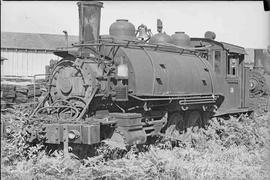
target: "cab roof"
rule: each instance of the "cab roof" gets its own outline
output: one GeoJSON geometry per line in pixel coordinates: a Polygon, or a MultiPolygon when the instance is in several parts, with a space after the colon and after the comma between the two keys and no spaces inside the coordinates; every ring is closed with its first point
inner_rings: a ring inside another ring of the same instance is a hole
{"type": "Polygon", "coordinates": [[[225,50],[226,50],[231,53],[246,54],[247,54],[244,48],[240,46],[234,45],[229,43],[221,42],[216,41],[211,39],[205,38],[191,38],[191,41],[199,41],[206,42],[210,44],[214,44],[220,46],[225,50]]]}

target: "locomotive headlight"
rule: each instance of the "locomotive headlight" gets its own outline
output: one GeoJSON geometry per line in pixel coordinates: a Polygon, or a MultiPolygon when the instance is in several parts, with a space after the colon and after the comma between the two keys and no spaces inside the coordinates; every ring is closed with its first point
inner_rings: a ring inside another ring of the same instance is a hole
{"type": "Polygon", "coordinates": [[[78,139],[76,138],[80,137],[80,133],[76,130],[71,130],[70,132],[69,130],[68,137],[70,140],[78,139]]]}
{"type": "Polygon", "coordinates": [[[121,78],[128,78],[128,68],[127,64],[119,64],[117,67],[117,76],[121,78]]]}
{"type": "Polygon", "coordinates": [[[128,77],[128,66],[125,60],[125,56],[119,56],[121,57],[116,57],[114,60],[114,62],[116,66],[116,74],[118,78],[122,78],[127,79],[128,77]]]}

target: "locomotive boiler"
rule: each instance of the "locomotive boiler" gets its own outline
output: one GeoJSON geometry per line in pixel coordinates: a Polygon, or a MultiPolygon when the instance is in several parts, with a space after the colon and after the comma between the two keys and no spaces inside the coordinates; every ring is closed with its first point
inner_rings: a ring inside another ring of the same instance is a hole
{"type": "MultiPolygon", "coordinates": [[[[158,34],[151,37],[146,35],[148,42],[143,38],[137,38],[139,33],[133,24],[124,19],[119,19],[110,26],[109,35],[100,36],[99,32],[100,24],[100,14],[103,4],[99,2],[78,2],[79,12],[79,36],[80,42],[69,49],[56,51],[55,54],[64,58],[55,65],[51,75],[48,94],[32,113],[31,117],[44,121],[42,127],[45,132],[46,142],[52,144],[59,144],[63,143],[67,150],[68,143],[90,145],[98,143],[105,139],[109,139],[128,144],[137,144],[144,143],[151,137],[163,133],[171,133],[180,132],[191,126],[202,126],[209,117],[223,102],[224,96],[217,90],[215,74],[212,67],[207,60],[200,58],[195,50],[191,46],[190,39],[184,32],[177,32],[173,36],[169,36],[162,32],[162,26],[158,26],[158,34]]],[[[39,138],[39,132],[31,130],[31,139],[39,138]]],[[[146,25],[141,30],[147,30],[146,25]]]]}

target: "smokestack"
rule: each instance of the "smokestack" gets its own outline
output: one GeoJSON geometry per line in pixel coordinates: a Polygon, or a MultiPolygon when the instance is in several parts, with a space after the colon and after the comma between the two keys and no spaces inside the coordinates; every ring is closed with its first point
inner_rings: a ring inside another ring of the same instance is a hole
{"type": "Polygon", "coordinates": [[[100,26],[101,8],[103,7],[103,3],[102,2],[88,1],[81,1],[77,3],[79,11],[79,39],[80,43],[85,43],[90,41],[94,41],[98,39],[99,39],[100,30],[100,26]]]}

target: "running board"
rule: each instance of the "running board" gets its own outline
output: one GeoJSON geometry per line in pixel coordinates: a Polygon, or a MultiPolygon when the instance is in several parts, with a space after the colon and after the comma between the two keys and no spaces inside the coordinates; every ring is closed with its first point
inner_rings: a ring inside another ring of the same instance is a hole
{"type": "Polygon", "coordinates": [[[252,109],[248,108],[234,108],[232,109],[217,111],[216,112],[213,116],[214,117],[219,117],[229,115],[241,114],[246,113],[250,114],[254,111],[252,109]]]}

